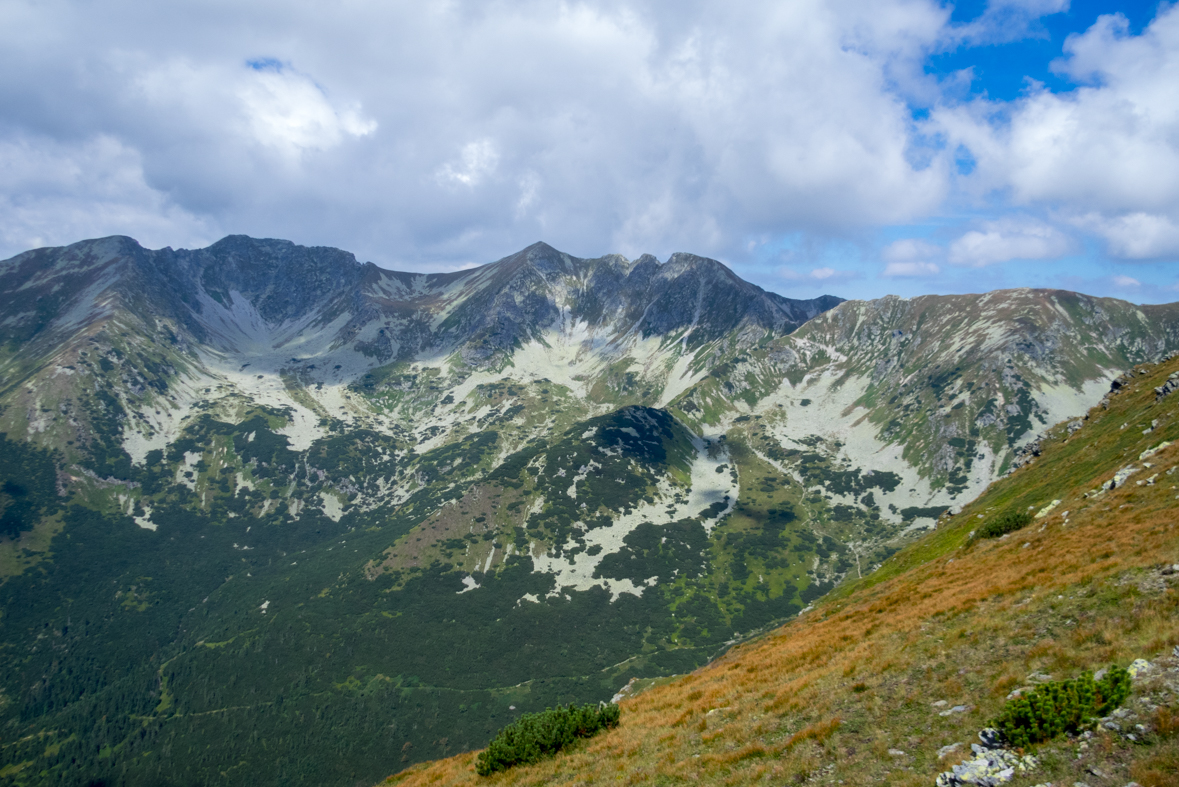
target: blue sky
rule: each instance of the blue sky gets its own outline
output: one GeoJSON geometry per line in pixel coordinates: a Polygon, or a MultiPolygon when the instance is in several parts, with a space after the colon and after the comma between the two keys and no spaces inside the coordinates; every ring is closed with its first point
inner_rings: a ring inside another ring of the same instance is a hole
{"type": "MultiPolygon", "coordinates": [[[[1061,56],[1065,40],[1071,35],[1083,33],[1094,25],[1100,15],[1119,14],[1126,18],[1130,35],[1139,35],[1158,12],[1159,2],[1110,2],[1083,0],[1071,2],[1063,10],[1045,15],[1029,26],[1027,34],[1013,41],[981,46],[963,46],[931,56],[925,68],[928,73],[943,76],[968,68],[973,70],[978,79],[971,84],[971,93],[1007,101],[1019,98],[1027,89],[1029,79],[1039,81],[1055,92],[1068,92],[1079,85],[1067,75],[1055,72],[1051,67],[1052,62],[1061,56]]],[[[987,2],[959,2],[952,5],[951,21],[955,23],[966,24],[982,16],[986,10],[987,2]]]]}
{"type": "Polygon", "coordinates": [[[680,0],[350,2],[344,5],[268,0],[236,5],[197,0],[150,6],[120,0],[11,0],[0,7],[0,256],[114,233],[132,235],[148,246],[195,247],[235,232],[345,248],[380,265],[405,270],[451,270],[495,260],[540,239],[575,255],[692,252],[720,259],[746,278],[785,295],[808,298],[823,292],[858,298],[972,291],[1024,286],[1064,288],[1144,302],[1179,301],[1179,10],[1165,3],[982,0],[950,4],[926,0],[751,0],[739,5],[680,0]]]}

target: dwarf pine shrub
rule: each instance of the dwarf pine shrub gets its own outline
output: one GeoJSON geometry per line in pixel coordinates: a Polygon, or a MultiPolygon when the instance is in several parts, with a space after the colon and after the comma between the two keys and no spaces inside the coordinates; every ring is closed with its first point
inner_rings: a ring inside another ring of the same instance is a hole
{"type": "Polygon", "coordinates": [[[1094,718],[1105,716],[1120,705],[1129,694],[1131,680],[1128,670],[1112,665],[1100,680],[1094,680],[1092,674],[1086,673],[1073,680],[1048,682],[1008,702],[994,724],[1011,746],[1021,747],[1047,740],[1065,732],[1074,732],[1094,718]]]}
{"type": "Polygon", "coordinates": [[[518,720],[501,730],[477,759],[476,768],[479,775],[487,776],[520,764],[534,763],[557,752],[577,739],[591,737],[601,730],[619,726],[620,708],[614,704],[587,704],[579,707],[571,704],[565,707],[560,706],[537,713],[522,715],[518,720]]]}
{"type": "Polygon", "coordinates": [[[1022,511],[1018,509],[1010,509],[985,523],[977,532],[977,538],[997,538],[1008,533],[1021,529],[1033,521],[1032,515],[1026,511],[1022,511]]]}

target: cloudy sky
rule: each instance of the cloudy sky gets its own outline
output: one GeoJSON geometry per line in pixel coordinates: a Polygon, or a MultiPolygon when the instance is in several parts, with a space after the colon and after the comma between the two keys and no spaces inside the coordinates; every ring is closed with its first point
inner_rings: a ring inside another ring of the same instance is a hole
{"type": "Polygon", "coordinates": [[[1148,302],[1179,301],[1179,7],[1152,2],[1042,0],[942,3],[935,0],[826,0],[514,2],[191,0],[151,3],[116,0],[4,0],[0,5],[0,259],[30,248],[113,234],[131,235],[150,247],[198,247],[235,232],[345,248],[386,268],[445,271],[495,260],[540,239],[577,256],[688,251],[721,259],[745,278],[786,295],[866,297],[1048,285],[1148,302]]]}

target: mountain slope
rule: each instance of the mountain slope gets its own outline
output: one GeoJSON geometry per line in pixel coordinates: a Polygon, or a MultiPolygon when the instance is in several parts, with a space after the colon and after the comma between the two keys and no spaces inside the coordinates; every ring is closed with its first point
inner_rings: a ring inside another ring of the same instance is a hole
{"type": "MultiPolygon", "coordinates": [[[[774,782],[924,785],[970,755],[969,745],[1017,687],[1145,657],[1151,663],[1136,681],[1123,711],[1078,739],[1061,738],[1035,747],[1037,769],[1014,778],[1012,785],[1082,781],[1121,784],[1133,779],[1146,787],[1174,784],[1179,775],[1179,649],[1174,623],[1179,606],[1179,528],[1179,395],[1155,393],[1170,379],[1179,378],[1179,359],[1134,371],[1105,406],[1092,409],[1078,429],[1062,422],[1047,432],[1035,461],[1003,479],[870,577],[850,584],[806,615],[691,674],[622,700],[622,725],[538,765],[514,768],[493,778],[497,783],[555,784],[624,779],[630,783],[696,781],[733,785],[774,782]],[[1038,512],[1032,524],[1001,539],[972,539],[973,532],[995,515],[1011,509],[1038,512]]],[[[387,784],[476,784],[473,753],[419,766],[389,778],[387,784]]]]}
{"type": "Polygon", "coordinates": [[[870,577],[889,556],[1002,473],[1042,424],[1096,402],[1118,370],[1176,346],[1176,309],[1036,291],[867,302],[790,301],[743,282],[717,262],[682,254],[668,260],[577,259],[540,244],[478,269],[437,276],[383,271],[340,251],[232,236],[207,249],[149,251],[122,237],[27,253],[0,265],[0,430],[6,434],[0,542],[0,722],[7,738],[41,745],[1,749],[9,783],[180,782],[340,784],[370,781],[402,764],[478,747],[515,712],[608,697],[628,682],[692,670],[741,639],[793,615],[845,580],[870,577]]]}

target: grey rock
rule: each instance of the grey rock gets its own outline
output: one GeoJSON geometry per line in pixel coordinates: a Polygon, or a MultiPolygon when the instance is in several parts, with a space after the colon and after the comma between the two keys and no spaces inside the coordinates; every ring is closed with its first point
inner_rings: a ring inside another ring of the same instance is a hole
{"type": "Polygon", "coordinates": [[[951,771],[941,773],[936,780],[937,787],[964,787],[969,784],[979,787],[996,787],[1011,781],[1017,775],[1022,775],[1035,769],[1038,763],[1035,757],[1029,755],[1021,757],[1005,749],[987,750],[971,759],[953,767],[951,771]]]}
{"type": "Polygon", "coordinates": [[[1154,391],[1156,395],[1156,403],[1165,397],[1179,389],[1179,373],[1173,373],[1163,385],[1155,388],[1154,391]]]}
{"type": "Polygon", "coordinates": [[[1137,466],[1129,465],[1117,471],[1112,479],[1105,484],[1104,488],[1110,490],[1123,486],[1128,478],[1141,470],[1137,466]]]}
{"type": "Polygon", "coordinates": [[[1153,665],[1148,661],[1144,659],[1136,659],[1126,668],[1132,679],[1136,680],[1144,676],[1153,669],[1153,665]]]}
{"type": "Polygon", "coordinates": [[[978,737],[984,747],[990,749],[1002,748],[1002,734],[996,728],[985,728],[978,733],[978,737]]]}
{"type": "Polygon", "coordinates": [[[1042,454],[1042,438],[1037,438],[1025,445],[1017,449],[1011,466],[1011,472],[1030,464],[1042,454]]]}

